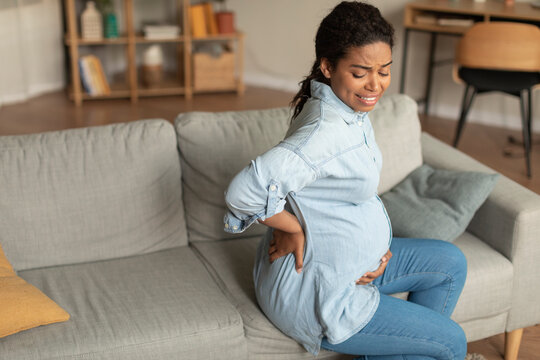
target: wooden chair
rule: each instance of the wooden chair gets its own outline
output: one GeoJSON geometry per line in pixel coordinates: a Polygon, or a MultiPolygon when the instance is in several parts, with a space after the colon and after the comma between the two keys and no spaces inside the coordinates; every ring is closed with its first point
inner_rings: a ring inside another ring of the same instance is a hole
{"type": "Polygon", "coordinates": [[[453,145],[457,147],[463,127],[475,96],[482,93],[497,91],[519,97],[522,121],[523,144],[525,153],[527,176],[531,176],[530,164],[532,107],[532,90],[540,85],[540,29],[534,25],[506,22],[483,22],[472,26],[461,39],[457,48],[454,67],[454,80],[466,85],[459,119],[453,145]]]}

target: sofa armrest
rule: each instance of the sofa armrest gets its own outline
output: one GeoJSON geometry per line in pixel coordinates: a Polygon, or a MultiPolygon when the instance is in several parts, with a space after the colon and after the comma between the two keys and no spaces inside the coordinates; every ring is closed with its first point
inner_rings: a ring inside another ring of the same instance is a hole
{"type": "MultiPolygon", "coordinates": [[[[514,269],[513,295],[512,306],[507,323],[507,332],[540,323],[540,303],[538,299],[540,295],[540,258],[540,196],[502,175],[486,201],[478,210],[468,227],[468,231],[481,239],[506,257],[512,262],[514,269]]],[[[475,160],[467,155],[423,132],[422,137],[422,149],[424,162],[434,167],[462,171],[476,171],[493,173],[495,171],[475,160]]]]}

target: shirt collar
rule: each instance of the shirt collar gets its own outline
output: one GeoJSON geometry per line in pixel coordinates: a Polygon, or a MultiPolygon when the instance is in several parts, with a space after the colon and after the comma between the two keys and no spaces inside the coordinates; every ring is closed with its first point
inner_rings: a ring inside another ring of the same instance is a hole
{"type": "Polygon", "coordinates": [[[367,112],[356,112],[337,97],[333,91],[330,86],[315,80],[311,80],[311,96],[324,102],[336,109],[343,119],[347,124],[353,124],[359,122],[363,123],[367,112]]]}

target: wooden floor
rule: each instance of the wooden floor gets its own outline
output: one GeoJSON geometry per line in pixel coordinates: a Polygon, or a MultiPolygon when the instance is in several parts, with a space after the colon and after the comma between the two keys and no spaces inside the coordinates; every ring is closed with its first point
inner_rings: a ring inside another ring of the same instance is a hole
{"type": "MultiPolygon", "coordinates": [[[[189,111],[222,111],[269,108],[287,106],[292,97],[290,93],[260,88],[248,87],[244,97],[239,97],[234,94],[218,94],[198,95],[190,102],[181,97],[143,98],[135,105],[126,100],[87,101],[78,109],[66,97],[62,91],[44,95],[23,103],[0,107],[0,135],[10,135],[59,130],[69,128],[92,126],[150,118],[163,118],[172,122],[178,113],[189,111]]],[[[525,162],[520,147],[507,145],[507,137],[511,135],[520,138],[520,132],[474,124],[467,124],[463,133],[459,149],[533,191],[540,194],[540,144],[533,148],[532,159],[532,178],[528,179],[525,174],[525,162]],[[502,155],[505,150],[516,154],[516,157],[506,157],[502,155]]],[[[447,143],[451,143],[454,134],[455,122],[451,120],[421,116],[423,130],[447,143]]],[[[540,359],[540,324],[525,329],[518,359],[527,360],[540,359]]],[[[483,354],[489,360],[500,360],[504,351],[504,336],[503,334],[469,344],[469,351],[483,354]]]]}

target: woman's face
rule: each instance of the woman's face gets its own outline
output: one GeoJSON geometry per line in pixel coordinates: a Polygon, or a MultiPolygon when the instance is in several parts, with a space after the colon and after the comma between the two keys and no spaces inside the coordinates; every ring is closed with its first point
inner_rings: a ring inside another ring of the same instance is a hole
{"type": "Polygon", "coordinates": [[[360,47],[354,47],[350,48],[346,56],[338,61],[336,68],[334,69],[326,58],[323,58],[321,62],[321,70],[324,76],[330,80],[330,86],[339,99],[355,111],[367,112],[373,109],[375,105],[389,85],[391,78],[390,69],[392,61],[392,51],[388,44],[381,42],[371,44],[360,47]]]}

